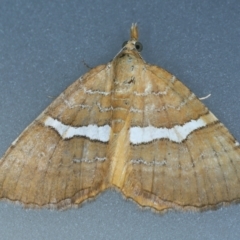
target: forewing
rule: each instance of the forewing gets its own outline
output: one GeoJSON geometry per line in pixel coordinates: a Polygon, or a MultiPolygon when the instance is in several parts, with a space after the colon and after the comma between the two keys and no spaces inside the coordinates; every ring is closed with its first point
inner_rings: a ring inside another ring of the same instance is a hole
{"type": "Polygon", "coordinates": [[[89,198],[95,196],[107,187],[106,173],[109,163],[109,159],[107,159],[107,145],[109,136],[105,137],[109,130],[103,134],[98,127],[101,126],[109,126],[109,120],[111,115],[111,111],[101,113],[98,103],[107,107],[110,101],[111,83],[108,79],[110,73],[107,66],[103,65],[95,68],[76,81],[63,92],[13,143],[0,161],[0,198],[21,203],[27,207],[36,207],[65,208],[76,205],[89,198]]]}
{"type": "Polygon", "coordinates": [[[213,208],[222,203],[228,203],[240,200],[240,151],[239,144],[224,126],[196,97],[192,92],[172,75],[159,67],[146,65],[144,74],[138,79],[139,83],[134,93],[135,97],[132,108],[130,135],[130,152],[126,166],[126,172],[125,181],[122,190],[125,195],[145,207],[151,207],[157,210],[163,210],[171,208],[178,209],[204,209],[213,208]]]}

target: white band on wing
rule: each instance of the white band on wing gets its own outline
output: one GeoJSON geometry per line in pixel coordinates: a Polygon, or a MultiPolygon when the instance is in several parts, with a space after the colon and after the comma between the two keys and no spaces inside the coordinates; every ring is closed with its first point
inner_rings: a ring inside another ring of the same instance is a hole
{"type": "Polygon", "coordinates": [[[177,125],[172,128],[159,128],[151,126],[145,127],[134,127],[130,128],[130,142],[133,144],[140,144],[150,142],[154,140],[161,139],[168,139],[175,142],[179,143],[183,141],[189,134],[195,130],[205,126],[208,124],[202,119],[200,118],[197,120],[192,120],[188,122],[181,126],[177,125]]]}
{"type": "Polygon", "coordinates": [[[103,142],[109,142],[110,132],[111,129],[109,125],[99,126],[95,125],[91,125],[79,127],[75,127],[67,125],[64,124],[57,120],[52,118],[53,117],[47,117],[44,123],[45,125],[53,128],[60,134],[63,139],[67,139],[72,138],[75,136],[83,136],[88,138],[92,140],[97,140],[103,142]]]}

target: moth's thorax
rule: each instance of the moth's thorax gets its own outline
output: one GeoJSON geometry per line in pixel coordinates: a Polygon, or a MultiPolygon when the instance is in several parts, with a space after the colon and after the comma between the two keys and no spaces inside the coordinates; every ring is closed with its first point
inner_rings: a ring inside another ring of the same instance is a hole
{"type": "Polygon", "coordinates": [[[136,49],[129,49],[127,48],[122,50],[116,57],[113,61],[114,76],[113,81],[113,91],[112,98],[113,114],[112,123],[114,132],[117,133],[121,130],[124,125],[126,120],[129,115],[129,111],[131,107],[132,97],[132,93],[136,86],[137,76],[141,76],[141,66],[143,66],[143,61],[136,49]]]}

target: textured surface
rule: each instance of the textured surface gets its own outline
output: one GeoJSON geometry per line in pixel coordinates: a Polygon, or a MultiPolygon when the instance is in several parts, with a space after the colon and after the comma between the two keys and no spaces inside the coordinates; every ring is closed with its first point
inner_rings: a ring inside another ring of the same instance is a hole
{"type": "MultiPolygon", "coordinates": [[[[57,96],[67,86],[86,71],[81,61],[83,59],[92,66],[108,62],[128,37],[127,29],[131,23],[137,21],[141,27],[141,33],[140,40],[144,45],[143,55],[147,62],[157,64],[168,70],[180,79],[200,97],[204,96],[211,92],[212,96],[204,102],[232,132],[236,138],[240,140],[239,125],[235,119],[239,119],[238,103],[239,75],[239,17],[238,13],[239,5],[236,1],[229,1],[221,4],[207,1],[191,4],[187,1],[169,1],[165,3],[153,3],[146,12],[146,8],[144,1],[132,4],[120,2],[125,11],[119,11],[119,6],[104,0],[97,10],[93,10],[93,3],[89,1],[81,5],[76,2],[46,3],[29,2],[24,4],[19,1],[2,2],[1,27],[1,105],[1,136],[1,150],[2,154],[23,129],[53,100],[46,96],[57,96]]],[[[116,239],[128,238],[132,237],[145,239],[150,236],[154,239],[160,236],[165,239],[176,238],[180,239],[203,238],[214,239],[229,238],[236,239],[240,234],[237,226],[239,207],[235,206],[218,211],[198,214],[172,213],[162,216],[153,214],[148,211],[142,212],[131,203],[123,201],[118,194],[108,192],[99,198],[93,203],[85,205],[79,210],[61,213],[45,211],[26,211],[10,205],[2,204],[1,213],[1,231],[5,238],[9,238],[15,235],[15,239],[19,238],[62,238],[66,237],[74,239],[94,238],[98,236],[103,239],[107,235],[116,239]],[[14,227],[16,231],[8,231],[14,227]]]]}
{"type": "Polygon", "coordinates": [[[0,161],[0,198],[21,203],[27,207],[68,208],[72,206],[77,206],[84,201],[94,197],[109,187],[117,187],[127,198],[131,198],[143,207],[150,207],[158,211],[170,209],[197,210],[215,208],[222,204],[240,201],[240,149],[239,144],[229,132],[192,92],[173,75],[159,67],[150,65],[145,62],[137,49],[138,43],[137,27],[133,24],[131,28],[131,37],[112,61],[105,65],[101,65],[93,69],[77,80],[55,99],[50,105],[11,145],[0,161]]]}

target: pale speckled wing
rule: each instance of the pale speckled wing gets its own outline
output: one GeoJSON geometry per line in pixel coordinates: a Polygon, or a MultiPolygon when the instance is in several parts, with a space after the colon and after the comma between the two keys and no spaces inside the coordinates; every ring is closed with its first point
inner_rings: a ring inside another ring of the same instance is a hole
{"type": "MultiPolygon", "coordinates": [[[[199,210],[212,208],[224,203],[229,203],[239,201],[240,197],[240,151],[239,144],[224,126],[196,97],[192,92],[171,74],[157,66],[145,65],[145,72],[137,80],[140,86],[149,84],[149,94],[146,93],[146,86],[134,90],[138,93],[133,102],[131,116],[131,126],[132,128],[137,126],[141,128],[151,125],[153,128],[152,132],[148,133],[152,140],[146,141],[145,133],[141,132],[137,138],[137,143],[131,142],[129,154],[125,166],[125,176],[123,184],[120,187],[125,196],[131,198],[143,207],[151,207],[156,210],[177,209],[190,209],[199,210]],[[201,119],[204,125],[198,125],[196,120],[201,119]],[[191,130],[186,124],[193,121],[191,130]],[[183,131],[188,133],[183,138],[183,131]]],[[[130,132],[130,137],[134,138],[130,132]]]]}
{"type": "Polygon", "coordinates": [[[80,128],[94,124],[100,126],[109,126],[111,117],[111,111],[101,113],[98,104],[108,107],[112,85],[111,81],[108,81],[111,68],[106,65],[101,65],[93,69],[72,84],[29,126],[11,146],[0,161],[0,198],[22,203],[27,207],[35,207],[66,208],[78,204],[87,199],[96,195],[107,187],[106,177],[105,173],[109,166],[109,160],[107,157],[107,145],[109,137],[104,141],[98,140],[100,134],[96,135],[94,140],[84,134],[64,139],[61,134],[59,126],[55,125],[51,126],[47,122],[50,118],[60,122],[69,128],[80,128]]]}

